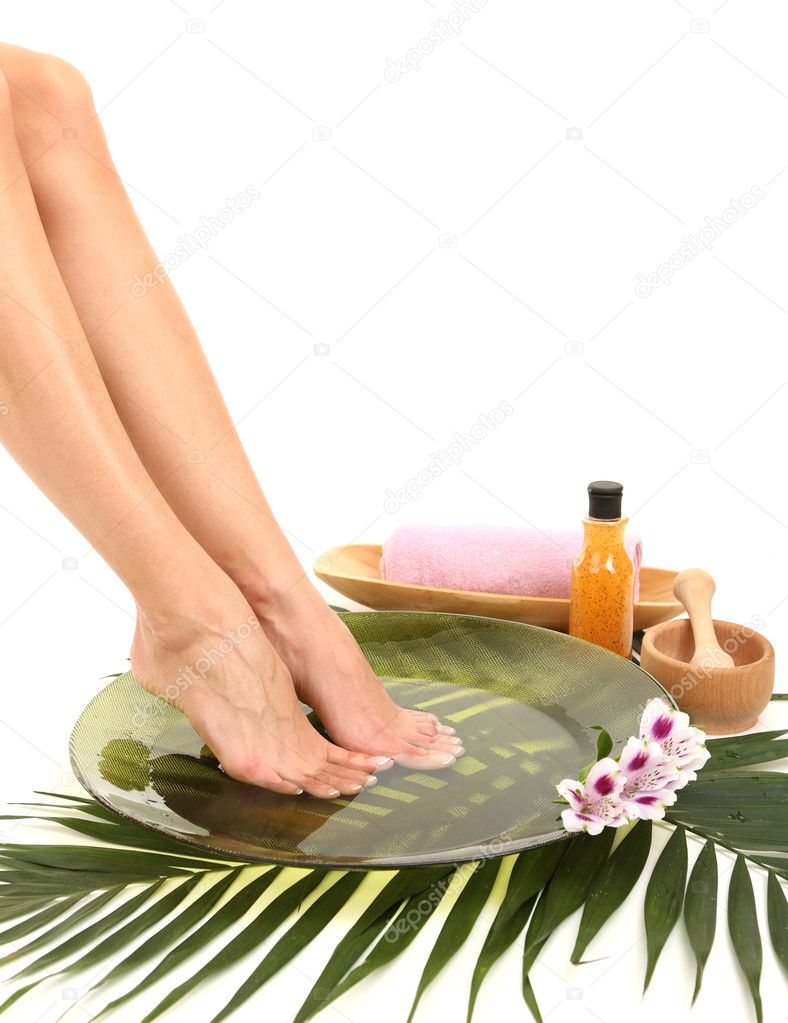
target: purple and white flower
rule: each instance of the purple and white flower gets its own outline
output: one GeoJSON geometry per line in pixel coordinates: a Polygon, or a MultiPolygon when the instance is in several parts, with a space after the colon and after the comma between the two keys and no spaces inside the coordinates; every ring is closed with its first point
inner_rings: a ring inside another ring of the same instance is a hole
{"type": "Polygon", "coordinates": [[[640,722],[640,737],[656,743],[660,746],[665,756],[678,771],[679,776],[673,787],[679,789],[697,778],[697,771],[703,767],[711,755],[705,747],[706,734],[702,731],[690,725],[688,715],[671,707],[659,698],[654,698],[646,705],[640,722]]]}
{"type": "MultiPolygon", "coordinates": [[[[647,704],[641,717],[639,736],[630,737],[617,760],[607,756],[591,766],[583,780],[563,779],[556,788],[567,808],[560,814],[566,831],[597,835],[606,827],[619,827],[640,819],[656,820],[665,816],[665,808],[676,803],[676,791],[693,781],[710,756],[705,746],[705,733],[689,724],[689,716],[657,698],[647,704]]],[[[605,734],[607,750],[611,744],[610,737],[605,734]]]]}
{"type": "Polygon", "coordinates": [[[565,829],[570,832],[585,831],[592,835],[598,835],[605,826],[618,827],[628,823],[628,818],[620,797],[626,779],[616,761],[608,757],[599,761],[591,768],[584,782],[568,779],[561,781],[557,787],[559,793],[570,805],[561,815],[565,829]]]}
{"type": "Polygon", "coordinates": [[[676,798],[675,790],[680,774],[657,743],[649,740],[630,737],[619,758],[619,765],[625,778],[620,797],[629,819],[661,819],[664,815],[665,807],[675,804],[676,798]]]}

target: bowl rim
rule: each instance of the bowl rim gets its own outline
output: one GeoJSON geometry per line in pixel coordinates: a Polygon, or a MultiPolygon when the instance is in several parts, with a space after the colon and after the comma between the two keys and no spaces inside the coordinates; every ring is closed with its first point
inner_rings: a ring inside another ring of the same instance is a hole
{"type": "MultiPolygon", "coordinates": [[[[774,650],[773,646],[766,636],[749,626],[721,619],[712,619],[713,625],[724,625],[739,629],[748,629],[752,636],[760,640],[764,648],[761,656],[753,661],[739,665],[710,667],[707,671],[717,673],[727,673],[754,667],[774,660],[774,650]]],[[[689,617],[679,617],[652,626],[644,631],[641,653],[647,648],[649,653],[665,664],[685,669],[690,669],[690,662],[683,661],[664,653],[657,649],[654,640],[654,634],[664,631],[669,627],[677,627],[680,623],[684,622],[691,626],[689,617]]]]}

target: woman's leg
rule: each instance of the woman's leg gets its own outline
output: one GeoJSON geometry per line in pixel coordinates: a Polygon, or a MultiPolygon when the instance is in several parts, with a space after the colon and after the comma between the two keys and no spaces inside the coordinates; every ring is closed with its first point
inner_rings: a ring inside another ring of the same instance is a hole
{"type": "Polygon", "coordinates": [[[182,525],[143,466],[115,410],[47,242],[17,141],[9,87],[0,73],[0,329],[0,438],[12,455],[130,587],[138,608],[139,622],[131,662],[140,683],[182,708],[231,775],[287,794],[302,789],[324,797],[356,791],[368,781],[377,761],[366,754],[345,752],[324,740],[308,723],[297,700],[289,673],[267,640],[244,596],[182,525]]]}
{"type": "Polygon", "coordinates": [[[332,737],[346,746],[370,752],[418,756],[420,766],[445,766],[462,747],[432,716],[399,709],[386,694],[347,629],[328,607],[306,577],[268,505],[248,461],[187,316],[171,284],[165,279],[141,295],[132,293],[134,282],[144,281],[158,263],[114,169],[99,122],[79,79],[52,81],[46,58],[12,47],[0,46],[0,64],[17,89],[13,94],[23,153],[51,248],[119,414],[140,457],[171,507],[192,535],[239,586],[292,675],[299,696],[317,710],[332,737]],[[63,142],[64,127],[75,139],[63,142]]]}

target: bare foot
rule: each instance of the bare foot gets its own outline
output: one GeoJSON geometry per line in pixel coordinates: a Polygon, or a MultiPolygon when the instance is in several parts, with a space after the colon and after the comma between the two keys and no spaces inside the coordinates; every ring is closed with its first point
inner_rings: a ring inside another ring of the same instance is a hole
{"type": "Polygon", "coordinates": [[[375,772],[392,766],[392,759],[363,752],[350,752],[326,740],[309,723],[297,699],[289,672],[266,638],[256,618],[238,590],[231,586],[229,596],[210,610],[163,615],[139,614],[131,655],[133,674],[141,686],[180,709],[219,759],[225,771],[233,777],[286,795],[305,791],[322,799],[350,795],[376,783],[375,772]]]}
{"type": "Polygon", "coordinates": [[[252,604],[267,636],[291,673],[298,698],[314,709],[331,737],[344,746],[369,753],[388,755],[404,766],[431,769],[451,766],[464,750],[453,729],[442,725],[434,715],[399,707],[394,703],[367,662],[353,636],[341,620],[329,607],[305,576],[301,581],[276,600],[252,600],[252,604]]]}

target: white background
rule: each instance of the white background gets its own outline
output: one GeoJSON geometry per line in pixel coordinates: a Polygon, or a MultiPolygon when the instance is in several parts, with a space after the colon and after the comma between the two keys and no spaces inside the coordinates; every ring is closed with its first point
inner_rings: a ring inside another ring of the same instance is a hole
{"type": "MultiPolygon", "coordinates": [[[[239,0],[123,3],[4,0],[2,33],[7,41],[60,54],[89,77],[121,173],[161,258],[250,185],[261,197],[171,273],[201,335],[258,473],[305,566],[329,546],[355,540],[381,541],[397,523],[414,520],[571,526],[583,513],[588,479],[621,478],[633,529],[643,537],[646,564],[706,567],[717,579],[716,617],[758,622],[777,648],[778,688],[785,685],[788,525],[785,462],[788,300],[784,235],[788,206],[788,74],[784,4],[738,0],[536,4],[491,0],[437,47],[426,42],[432,23],[455,9],[443,0],[277,4],[239,0]],[[515,412],[394,515],[385,499],[502,401],[515,412]],[[635,288],[710,225],[709,248],[674,264],[668,284],[635,288]],[[384,73],[408,54],[419,58],[393,82],[384,73]],[[761,196],[749,212],[727,214],[746,193],[761,196]]],[[[0,632],[4,665],[1,797],[22,800],[35,788],[71,787],[66,743],[71,724],[106,673],[123,669],[133,626],[132,601],[116,578],[4,454],[0,458],[0,632]]],[[[691,955],[681,926],[674,932],[644,1003],[639,1000],[645,956],[640,917],[642,888],[592,947],[600,962],[579,969],[566,966],[576,920],[551,941],[532,978],[548,1020],[751,1019],[722,916],[703,994],[690,1015],[691,955]]],[[[402,961],[324,1014],[353,1023],[403,1021],[430,937],[425,932],[402,961]]],[[[246,1015],[263,1011],[271,1022],[288,1021],[340,933],[333,930],[273,982],[246,1015]]],[[[470,963],[484,933],[478,928],[464,953],[424,1001],[420,1018],[463,1018],[470,963]]],[[[519,949],[514,947],[487,982],[476,1019],[525,1018],[518,991],[519,949]]],[[[171,1016],[205,1020],[252,967],[243,965],[171,1016]]],[[[785,1017],[784,988],[767,940],[763,982],[767,1022],[785,1017]]],[[[65,1006],[56,982],[14,1018],[55,1018],[65,1006]]],[[[763,728],[787,722],[779,704],[760,721],[763,728]]]]}

